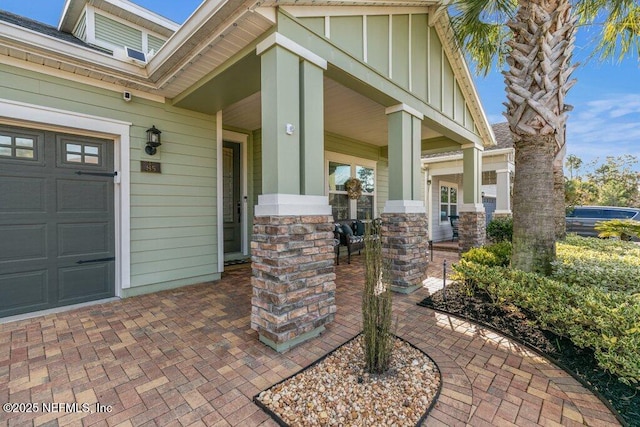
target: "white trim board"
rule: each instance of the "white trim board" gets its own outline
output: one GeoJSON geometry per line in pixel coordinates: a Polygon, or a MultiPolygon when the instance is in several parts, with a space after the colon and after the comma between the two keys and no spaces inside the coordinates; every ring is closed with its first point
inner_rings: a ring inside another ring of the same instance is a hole
{"type": "Polygon", "coordinates": [[[116,264],[115,291],[117,297],[122,297],[122,290],[130,287],[131,279],[130,219],[131,215],[130,200],[130,129],[132,123],[70,111],[24,103],[0,98],[0,122],[19,126],[60,131],[76,134],[106,138],[114,140],[114,168],[118,173],[114,187],[115,221],[116,264]]]}

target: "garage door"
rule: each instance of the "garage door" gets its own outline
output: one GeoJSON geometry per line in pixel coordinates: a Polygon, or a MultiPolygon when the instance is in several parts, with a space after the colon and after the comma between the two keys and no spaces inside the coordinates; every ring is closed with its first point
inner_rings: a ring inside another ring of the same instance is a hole
{"type": "Polygon", "coordinates": [[[115,248],[113,162],[113,145],[111,141],[51,132],[0,126],[0,317],[78,303],[113,296],[115,291],[115,248]]]}

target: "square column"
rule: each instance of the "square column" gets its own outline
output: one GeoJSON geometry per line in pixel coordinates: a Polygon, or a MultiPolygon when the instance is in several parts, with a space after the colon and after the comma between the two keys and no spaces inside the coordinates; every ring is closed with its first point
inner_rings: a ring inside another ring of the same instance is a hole
{"type": "Polygon", "coordinates": [[[389,198],[381,215],[382,223],[381,235],[383,256],[389,262],[391,289],[396,292],[409,293],[421,287],[426,278],[428,246],[428,224],[421,186],[421,122],[424,116],[417,111],[403,104],[387,108],[389,131],[389,198]]]}
{"type": "Polygon", "coordinates": [[[481,188],[482,178],[482,155],[483,147],[472,144],[462,146],[463,152],[463,204],[459,211],[460,216],[459,229],[459,248],[460,252],[464,252],[474,247],[478,247],[485,244],[486,236],[486,215],[484,207],[482,203],[482,192],[481,188]]]}
{"type": "Polygon", "coordinates": [[[323,73],[327,66],[326,61],[307,49],[278,33],[273,33],[257,45],[257,52],[261,57],[262,157],[262,190],[263,194],[291,194],[324,195],[324,132],[323,73]]]}
{"type": "Polygon", "coordinates": [[[333,319],[336,313],[333,232],[334,227],[328,197],[324,196],[324,151],[323,71],[326,67],[326,61],[278,33],[273,33],[257,46],[257,53],[261,55],[263,192],[256,206],[252,242],[252,285],[253,289],[251,327],[258,332],[259,340],[277,351],[282,352],[320,334],[333,319]]]}
{"type": "Polygon", "coordinates": [[[301,159],[301,194],[312,195],[324,195],[324,114],[323,69],[311,62],[304,60],[300,64],[300,98],[301,106],[300,117],[301,127],[300,131],[301,159]]]}
{"type": "Polygon", "coordinates": [[[299,67],[300,58],[293,53],[276,45],[263,53],[261,59],[262,147],[262,159],[264,167],[262,173],[262,188],[263,194],[300,194],[301,171],[300,162],[301,151],[300,142],[300,88],[298,82],[300,78],[299,67]]]}
{"type": "Polygon", "coordinates": [[[511,171],[508,169],[496,170],[497,179],[496,206],[496,210],[494,213],[494,217],[507,217],[512,215],[511,206],[511,171]]]}
{"type": "Polygon", "coordinates": [[[418,112],[403,104],[386,108],[388,120],[389,183],[389,200],[422,200],[421,187],[421,122],[424,116],[418,112]]]}

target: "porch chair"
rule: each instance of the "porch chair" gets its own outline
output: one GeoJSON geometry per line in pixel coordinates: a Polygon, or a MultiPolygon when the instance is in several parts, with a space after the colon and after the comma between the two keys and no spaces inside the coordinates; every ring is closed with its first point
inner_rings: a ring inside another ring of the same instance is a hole
{"type": "Polygon", "coordinates": [[[457,215],[451,215],[449,217],[452,230],[452,241],[454,241],[454,239],[459,239],[459,216],[457,215]]]}

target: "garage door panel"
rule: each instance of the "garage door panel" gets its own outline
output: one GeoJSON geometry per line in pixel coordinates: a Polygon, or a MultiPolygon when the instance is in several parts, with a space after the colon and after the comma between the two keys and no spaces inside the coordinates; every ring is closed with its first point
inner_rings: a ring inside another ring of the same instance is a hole
{"type": "Polygon", "coordinates": [[[15,314],[19,312],[31,311],[46,308],[48,304],[49,280],[47,269],[38,271],[32,271],[0,275],[0,316],[5,316],[15,314]]]}
{"type": "Polygon", "coordinates": [[[110,201],[110,188],[113,185],[105,179],[101,181],[91,181],[79,179],[58,179],[56,183],[57,191],[57,213],[109,213],[110,201]]]}
{"type": "Polygon", "coordinates": [[[44,213],[46,210],[45,192],[46,186],[46,182],[44,178],[34,178],[15,176],[0,175],[0,212],[5,213],[44,213]]]}
{"type": "Polygon", "coordinates": [[[111,224],[106,221],[101,223],[90,223],[58,224],[58,253],[60,257],[68,256],[81,255],[103,254],[111,251],[111,236],[113,232],[111,228],[111,224]]]}
{"type": "Polygon", "coordinates": [[[115,228],[113,164],[113,141],[89,137],[0,125],[0,317],[18,314],[109,297],[115,295],[115,228]]]}
{"type": "Polygon", "coordinates": [[[0,226],[0,263],[11,261],[34,261],[40,259],[44,260],[47,256],[47,224],[28,224],[26,225],[8,225],[0,226]]]}
{"type": "Polygon", "coordinates": [[[59,289],[58,296],[59,302],[63,304],[69,304],[107,297],[113,295],[111,283],[113,283],[113,261],[108,262],[94,263],[88,265],[84,265],[62,268],[58,269],[58,277],[59,289]]]}

